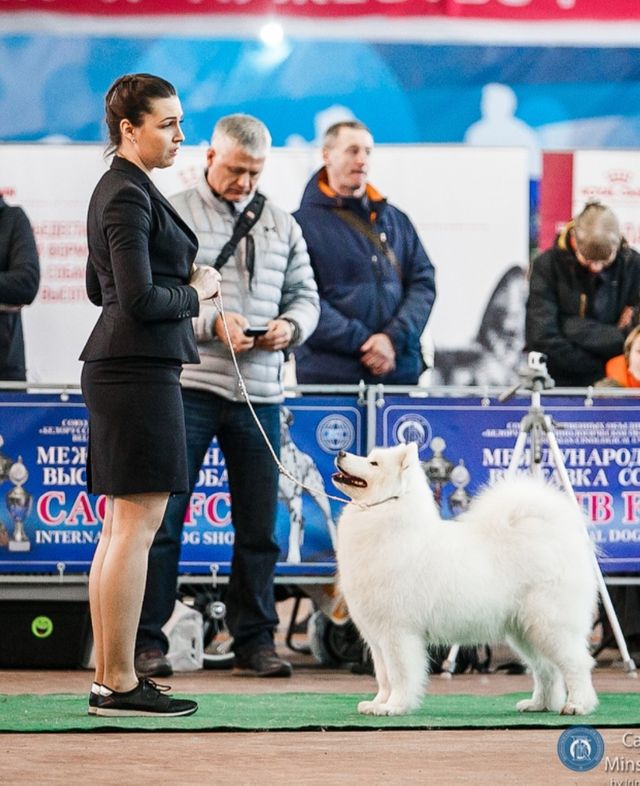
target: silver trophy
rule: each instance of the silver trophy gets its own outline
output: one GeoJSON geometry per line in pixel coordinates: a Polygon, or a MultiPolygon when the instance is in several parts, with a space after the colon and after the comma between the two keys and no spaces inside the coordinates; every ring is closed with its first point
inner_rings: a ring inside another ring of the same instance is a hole
{"type": "MultiPolygon", "coordinates": [[[[0,483],[1,483],[8,478],[8,474],[10,469],[13,464],[13,460],[0,451],[0,483]]],[[[0,449],[4,443],[4,438],[0,434],[0,449]]]]}
{"type": "Polygon", "coordinates": [[[453,468],[450,474],[451,483],[455,486],[455,490],[450,494],[448,499],[450,509],[453,515],[456,516],[463,512],[468,508],[471,498],[465,487],[470,483],[470,474],[465,465],[463,459],[460,459],[458,465],[453,468]]]}
{"type": "MultiPolygon", "coordinates": [[[[0,450],[0,486],[6,479],[7,481],[9,471],[14,461],[0,450]]],[[[9,539],[8,529],[5,523],[0,519],[0,548],[4,547],[4,548],[8,547],[9,539]]],[[[0,449],[4,444],[4,438],[0,434],[0,449]]]]}
{"type": "Polygon", "coordinates": [[[446,443],[444,439],[436,436],[432,440],[429,447],[432,449],[432,456],[426,461],[422,462],[422,467],[432,488],[435,502],[438,507],[441,507],[442,492],[443,486],[449,481],[451,472],[454,467],[453,463],[446,458],[443,454],[446,447],[446,443]]]}
{"type": "Polygon", "coordinates": [[[13,524],[13,533],[8,545],[9,551],[25,552],[31,550],[31,544],[25,532],[25,522],[31,510],[32,504],[32,495],[23,488],[24,483],[28,480],[29,474],[20,456],[17,461],[12,465],[8,473],[8,479],[15,485],[6,495],[6,505],[13,524]]]}

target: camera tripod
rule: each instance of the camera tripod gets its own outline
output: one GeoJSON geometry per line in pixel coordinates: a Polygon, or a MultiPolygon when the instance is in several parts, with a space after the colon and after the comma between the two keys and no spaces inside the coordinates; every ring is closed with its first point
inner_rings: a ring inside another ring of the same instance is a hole
{"type": "MultiPolygon", "coordinates": [[[[552,388],[555,383],[547,372],[546,357],[540,353],[530,352],[528,358],[528,366],[520,375],[521,381],[513,388],[498,398],[502,403],[512,397],[519,390],[524,389],[532,391],[531,404],[527,413],[521,420],[520,429],[507,472],[507,477],[514,477],[524,456],[527,440],[530,439],[530,470],[533,475],[541,476],[542,447],[545,437],[550,449],[554,464],[566,492],[579,508],[579,504],[574,491],[554,432],[551,418],[546,415],[541,404],[541,394],[543,390],[552,388]]],[[[620,625],[598,562],[594,553],[593,560],[600,597],[623,662],[624,669],[632,679],[637,677],[636,664],[630,656],[620,625]]],[[[454,672],[460,645],[453,644],[443,665],[443,677],[450,678],[454,672]]]]}
{"type": "MultiPolygon", "coordinates": [[[[526,441],[530,438],[530,470],[533,475],[541,475],[542,447],[545,438],[551,452],[555,467],[565,491],[579,507],[555,434],[551,417],[546,415],[541,404],[541,391],[554,387],[554,380],[548,375],[544,356],[539,353],[529,353],[527,370],[521,373],[521,382],[514,388],[499,398],[504,402],[522,388],[532,391],[531,404],[527,413],[522,419],[519,432],[507,473],[507,477],[515,475],[525,454],[526,441]]],[[[593,560],[600,597],[623,662],[624,670],[632,677],[637,677],[636,664],[630,656],[627,645],[598,562],[594,553],[593,560]]]]}

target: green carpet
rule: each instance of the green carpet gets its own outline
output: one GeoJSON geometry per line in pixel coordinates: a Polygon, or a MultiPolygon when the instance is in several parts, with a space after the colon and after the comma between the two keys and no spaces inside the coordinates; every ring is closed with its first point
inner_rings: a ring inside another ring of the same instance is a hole
{"type": "Polygon", "coordinates": [[[600,694],[600,706],[591,716],[567,717],[551,713],[520,713],[515,710],[516,701],[529,695],[524,693],[495,696],[446,695],[426,697],[421,708],[407,716],[383,718],[358,715],[356,708],[357,702],[372,695],[353,694],[280,692],[260,695],[234,694],[204,694],[193,696],[199,703],[199,711],[192,716],[181,718],[128,718],[112,719],[86,715],[87,703],[85,696],[63,694],[35,695],[0,695],[0,732],[73,732],[101,730],[240,731],[261,730],[441,729],[566,727],[577,723],[603,727],[621,727],[636,726],[640,721],[640,694],[600,694]]]}

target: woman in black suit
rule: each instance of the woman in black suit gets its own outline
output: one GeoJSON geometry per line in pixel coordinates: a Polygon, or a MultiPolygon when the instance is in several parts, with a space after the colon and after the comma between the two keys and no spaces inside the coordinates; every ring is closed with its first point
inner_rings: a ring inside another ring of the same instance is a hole
{"type": "Polygon", "coordinates": [[[184,421],[179,382],[182,363],[199,361],[190,318],[199,314],[199,303],[218,293],[219,275],[211,267],[194,267],[198,240],[149,179],[151,170],[171,166],[184,136],[181,129],[182,109],[172,84],[148,73],[119,77],[106,94],[106,119],[114,160],[93,191],[88,212],[88,240],[87,289],[90,300],[103,309],[83,351],[82,390],[89,414],[89,443],[86,480],[90,492],[107,495],[105,520],[90,572],[89,589],[96,671],[89,702],[89,713],[100,715],[186,715],[196,711],[196,702],[172,699],[148,680],[138,681],[134,668],[134,644],[145,586],[148,550],[163,517],[169,494],[188,490],[184,421]]]}

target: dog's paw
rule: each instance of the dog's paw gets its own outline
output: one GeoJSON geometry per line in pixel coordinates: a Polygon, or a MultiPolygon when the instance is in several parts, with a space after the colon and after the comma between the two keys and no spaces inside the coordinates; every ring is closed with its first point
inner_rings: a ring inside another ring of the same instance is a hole
{"type": "Polygon", "coordinates": [[[379,716],[396,716],[403,715],[410,711],[411,708],[406,704],[400,704],[387,702],[383,703],[374,704],[372,714],[379,716]]]}
{"type": "Polygon", "coordinates": [[[379,716],[388,716],[405,714],[409,708],[405,705],[395,704],[391,704],[387,702],[382,702],[374,700],[369,701],[363,701],[358,704],[357,709],[360,714],[379,716]]]}
{"type": "Polygon", "coordinates": [[[587,714],[585,707],[581,704],[568,701],[562,708],[560,711],[560,715],[583,715],[587,714]]]}
{"type": "Polygon", "coordinates": [[[357,709],[360,714],[371,715],[379,714],[375,710],[376,707],[379,706],[376,702],[371,700],[363,701],[358,703],[357,709]]]}
{"type": "Polygon", "coordinates": [[[520,712],[542,712],[546,710],[546,707],[542,704],[532,699],[525,699],[520,701],[516,705],[516,709],[520,712]]]}

